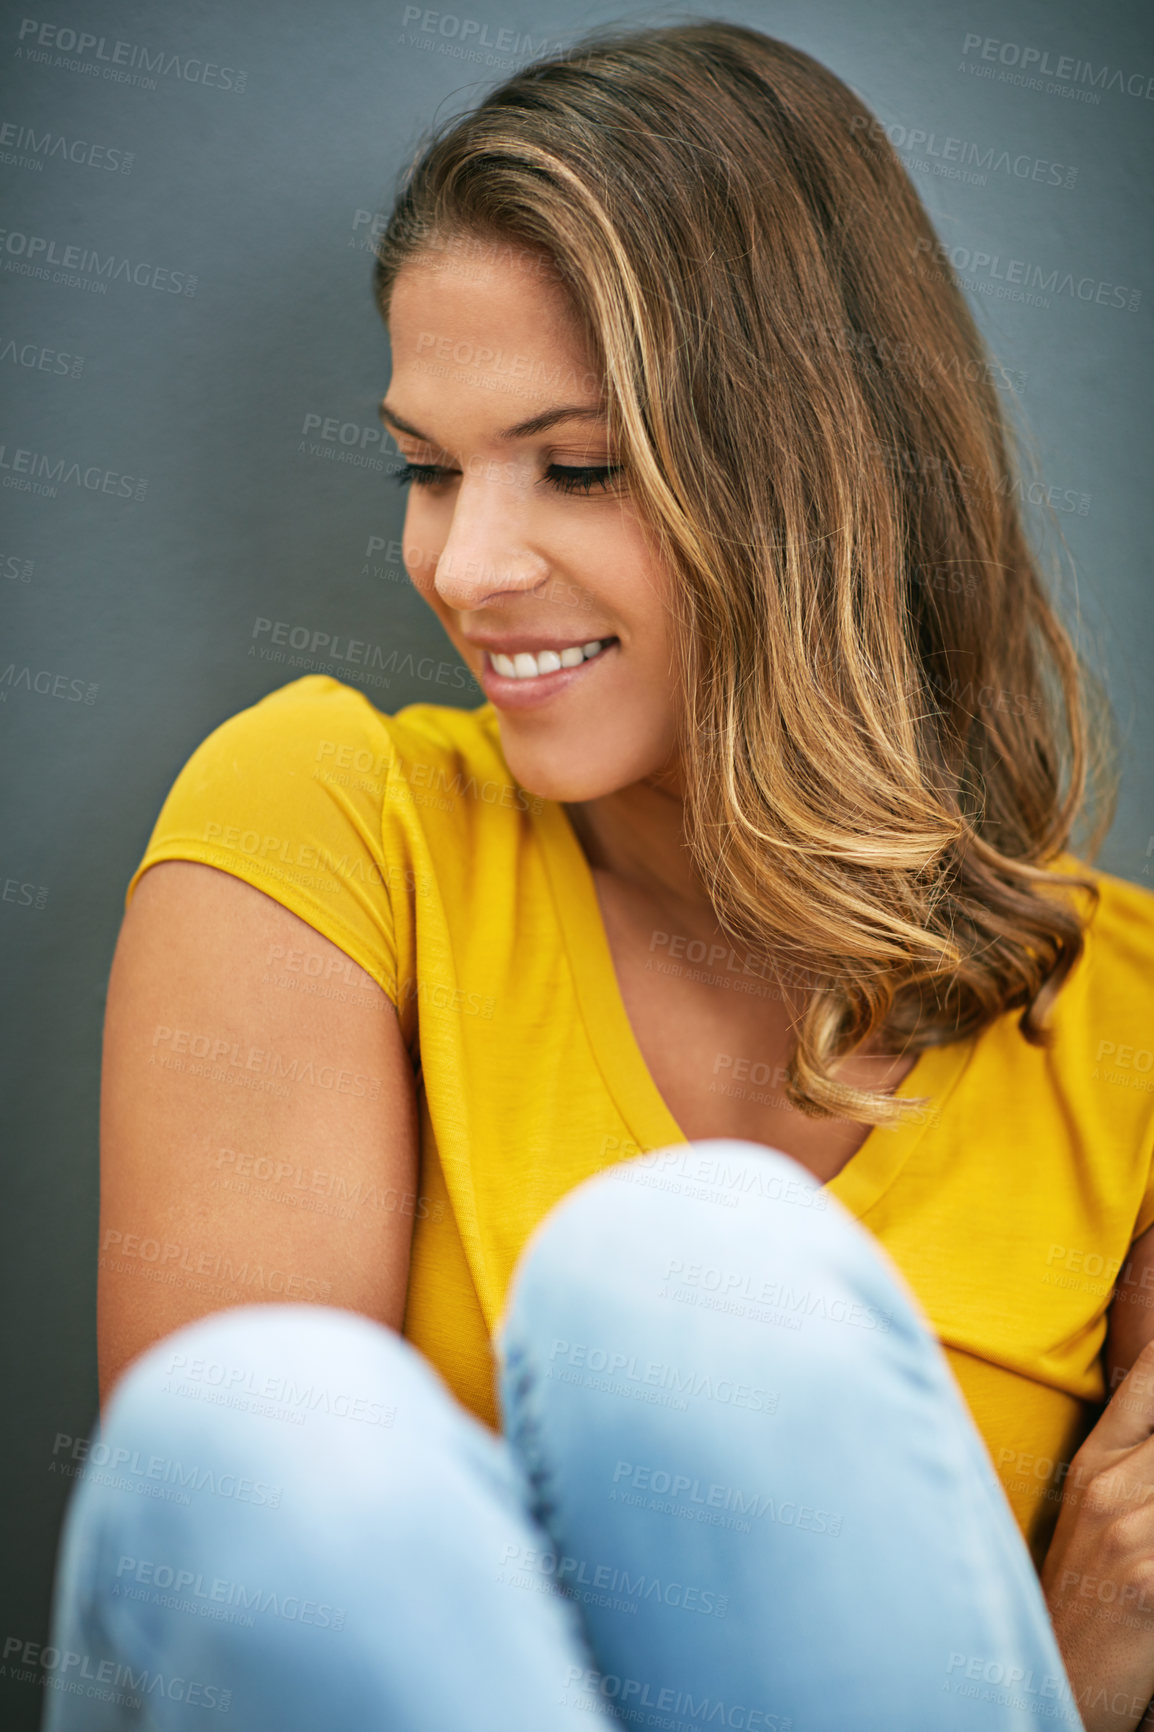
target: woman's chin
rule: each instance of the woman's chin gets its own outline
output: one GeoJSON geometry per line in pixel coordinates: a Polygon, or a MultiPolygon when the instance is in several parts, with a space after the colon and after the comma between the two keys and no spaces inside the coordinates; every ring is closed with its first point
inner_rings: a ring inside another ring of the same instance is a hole
{"type": "Polygon", "coordinates": [[[597,774],[588,766],[573,765],[542,767],[535,763],[526,765],[523,770],[507,756],[512,774],[529,795],[539,799],[566,804],[574,804],[597,799],[629,785],[630,777],[611,773],[597,774]]]}
{"type": "Polygon", "coordinates": [[[604,703],[570,717],[558,717],[552,726],[543,726],[540,714],[498,713],[502,750],[509,770],[526,792],[538,798],[568,804],[598,800],[643,782],[669,775],[676,757],[672,716],[648,714],[643,707],[604,703]]]}
{"type": "Polygon", "coordinates": [[[508,767],[518,783],[527,793],[540,799],[567,804],[593,800],[620,790],[639,779],[631,765],[619,757],[606,758],[583,749],[577,742],[569,750],[555,744],[549,750],[528,748],[524,742],[507,737],[512,731],[502,727],[502,746],[508,767]]]}

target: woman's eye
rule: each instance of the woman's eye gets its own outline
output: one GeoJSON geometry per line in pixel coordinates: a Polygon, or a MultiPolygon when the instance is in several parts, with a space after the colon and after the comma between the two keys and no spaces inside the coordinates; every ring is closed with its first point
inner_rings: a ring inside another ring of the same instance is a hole
{"type": "Polygon", "coordinates": [[[405,461],[397,470],[392,472],[392,478],[399,485],[413,484],[420,485],[435,485],[454,472],[442,466],[417,464],[405,461]]]}
{"type": "MultiPolygon", "coordinates": [[[[559,492],[589,494],[596,488],[607,491],[624,468],[622,464],[595,466],[576,466],[548,464],[544,473],[545,480],[559,492]]],[[[445,466],[422,464],[407,461],[391,473],[393,480],[402,486],[410,484],[428,486],[440,484],[460,472],[445,466]]]]}
{"type": "Polygon", "coordinates": [[[562,492],[580,492],[588,494],[597,486],[607,491],[614,480],[623,470],[624,464],[579,467],[551,464],[546,467],[545,478],[562,492]]]}

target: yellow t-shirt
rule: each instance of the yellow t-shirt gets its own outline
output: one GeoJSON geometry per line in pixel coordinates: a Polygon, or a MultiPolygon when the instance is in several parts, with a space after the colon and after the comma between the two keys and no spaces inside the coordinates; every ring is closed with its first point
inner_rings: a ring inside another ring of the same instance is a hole
{"type": "MultiPolygon", "coordinates": [[[[532,1228],[565,1192],[604,1166],[685,1140],[645,1066],[621,998],[590,871],[564,807],[522,790],[503,761],[495,709],[414,704],[385,716],[360,692],[328,676],[307,675],[285,685],[217,727],[193,753],[172,785],[125,900],[149,865],[168,859],[198,860],[243,878],[297,914],[366,969],[398,1007],[401,1029],[418,1071],[421,1186],[404,1331],[472,1412],[496,1425],[491,1336],[513,1268],[532,1228]]],[[[873,1233],[908,1280],[944,1350],[1039,1564],[1056,1518],[1064,1467],[1106,1399],[1100,1354],[1115,1277],[1132,1240],[1154,1221],[1154,893],[1100,872],[1101,902],[1082,957],[1049,1014],[1056,1038],[1048,1051],[1027,1045],[1009,1012],[976,1038],[925,1051],[896,1092],[931,1097],[916,1123],[873,1131],[828,1188],[873,1233]]],[[[764,979],[731,960],[725,970],[735,990],[766,991],[764,979]]],[[[653,965],[666,971],[695,966],[672,945],[656,950],[653,965]]],[[[1154,1293],[1132,1288],[1126,1298],[1149,1306],[1154,1293]]]]}

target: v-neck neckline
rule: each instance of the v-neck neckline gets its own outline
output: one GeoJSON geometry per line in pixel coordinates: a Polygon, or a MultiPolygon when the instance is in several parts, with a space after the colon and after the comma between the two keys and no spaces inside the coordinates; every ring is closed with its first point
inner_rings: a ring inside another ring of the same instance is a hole
{"type": "MultiPolygon", "coordinates": [[[[675,1119],[659,1091],[638,1044],[622,996],[592,872],[568,813],[560,802],[550,800],[531,810],[587,1036],[609,1093],[640,1150],[646,1151],[691,1141],[675,1119]]],[[[894,1098],[930,1097],[920,1116],[893,1127],[873,1126],[858,1149],[824,1187],[860,1218],[890,1187],[932,1124],[939,1122],[945,1099],[954,1090],[972,1055],[975,1043],[973,1038],[924,1049],[894,1092],[894,1098]]]]}

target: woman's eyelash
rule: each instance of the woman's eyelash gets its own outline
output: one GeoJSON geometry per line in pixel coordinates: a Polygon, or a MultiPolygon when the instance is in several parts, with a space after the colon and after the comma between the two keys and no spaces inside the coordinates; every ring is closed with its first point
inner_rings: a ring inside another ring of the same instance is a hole
{"type": "MultiPolygon", "coordinates": [[[[589,494],[596,486],[607,490],[612,482],[621,472],[623,465],[617,464],[602,466],[571,466],[551,464],[545,468],[545,479],[560,492],[589,494]]],[[[393,478],[398,485],[437,485],[457,472],[444,466],[418,464],[406,462],[393,472],[393,478]]]]}
{"type": "Polygon", "coordinates": [[[596,486],[607,491],[612,483],[621,473],[624,468],[622,464],[577,467],[551,464],[546,466],[545,478],[562,492],[580,492],[588,495],[596,486]]]}
{"type": "Polygon", "coordinates": [[[415,484],[426,485],[443,480],[448,471],[440,466],[418,465],[407,461],[391,472],[391,478],[399,485],[415,484]]]}

